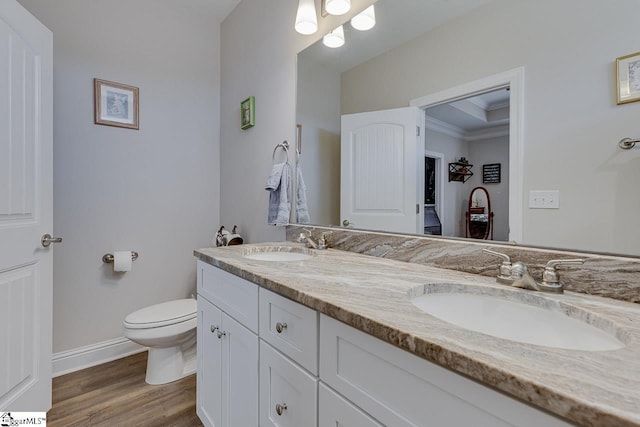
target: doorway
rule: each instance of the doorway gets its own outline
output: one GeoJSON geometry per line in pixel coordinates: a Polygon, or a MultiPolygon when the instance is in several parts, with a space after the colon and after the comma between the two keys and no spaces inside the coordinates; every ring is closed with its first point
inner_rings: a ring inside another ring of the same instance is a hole
{"type": "MultiPolygon", "coordinates": [[[[500,163],[500,182],[502,186],[503,206],[500,213],[495,214],[504,220],[501,235],[495,239],[520,242],[522,238],[523,208],[523,187],[522,164],[523,141],[524,69],[519,68],[491,76],[413,100],[409,104],[418,107],[425,111],[425,150],[433,149],[427,140],[438,123],[441,134],[445,128],[450,134],[455,133],[443,120],[435,121],[428,117],[439,116],[438,109],[452,108],[458,113],[486,117],[488,113],[480,113],[481,107],[468,100],[491,93],[502,91],[508,100],[508,108],[507,121],[501,125],[505,147],[500,162],[490,162],[480,156],[490,151],[477,146],[474,153],[478,153],[480,163],[476,162],[473,172],[479,185],[483,185],[483,166],[500,163]]],[[[446,178],[444,182],[445,189],[441,205],[443,213],[440,217],[443,222],[442,232],[444,236],[464,236],[465,224],[464,200],[468,201],[470,190],[475,187],[446,178]]],[[[469,155],[465,155],[463,148],[458,147],[456,153],[444,151],[445,157],[444,165],[458,161],[463,157],[466,162],[469,155]]]]}

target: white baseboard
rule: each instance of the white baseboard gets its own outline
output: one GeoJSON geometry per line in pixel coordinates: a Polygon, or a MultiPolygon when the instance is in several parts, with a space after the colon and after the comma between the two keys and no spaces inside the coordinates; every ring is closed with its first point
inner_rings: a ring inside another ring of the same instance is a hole
{"type": "Polygon", "coordinates": [[[53,354],[52,361],[52,376],[55,377],[104,363],[147,350],[147,348],[139,345],[124,337],[114,339],[78,348],[53,354]]]}

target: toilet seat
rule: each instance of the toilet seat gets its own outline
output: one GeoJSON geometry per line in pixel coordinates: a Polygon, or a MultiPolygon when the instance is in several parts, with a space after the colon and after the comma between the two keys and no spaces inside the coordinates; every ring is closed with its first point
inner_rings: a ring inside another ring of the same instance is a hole
{"type": "Polygon", "coordinates": [[[188,321],[197,317],[197,303],[195,299],[181,299],[158,304],[143,308],[132,313],[126,316],[124,323],[125,328],[134,329],[144,329],[161,327],[188,321]]]}

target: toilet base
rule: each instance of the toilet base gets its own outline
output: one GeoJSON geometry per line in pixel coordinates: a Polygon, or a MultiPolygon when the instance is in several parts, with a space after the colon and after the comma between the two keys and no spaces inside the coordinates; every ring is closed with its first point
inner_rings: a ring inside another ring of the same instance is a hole
{"type": "Polygon", "coordinates": [[[193,344],[186,348],[179,346],[164,348],[149,348],[145,381],[149,384],[154,385],[166,384],[183,378],[196,372],[197,361],[196,360],[196,346],[193,344]]]}

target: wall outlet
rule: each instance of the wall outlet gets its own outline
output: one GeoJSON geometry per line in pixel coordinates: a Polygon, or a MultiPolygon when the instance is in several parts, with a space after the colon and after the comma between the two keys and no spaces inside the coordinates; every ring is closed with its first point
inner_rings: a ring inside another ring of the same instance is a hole
{"type": "Polygon", "coordinates": [[[534,209],[559,209],[559,190],[554,190],[550,191],[529,191],[529,208],[534,209]]]}

